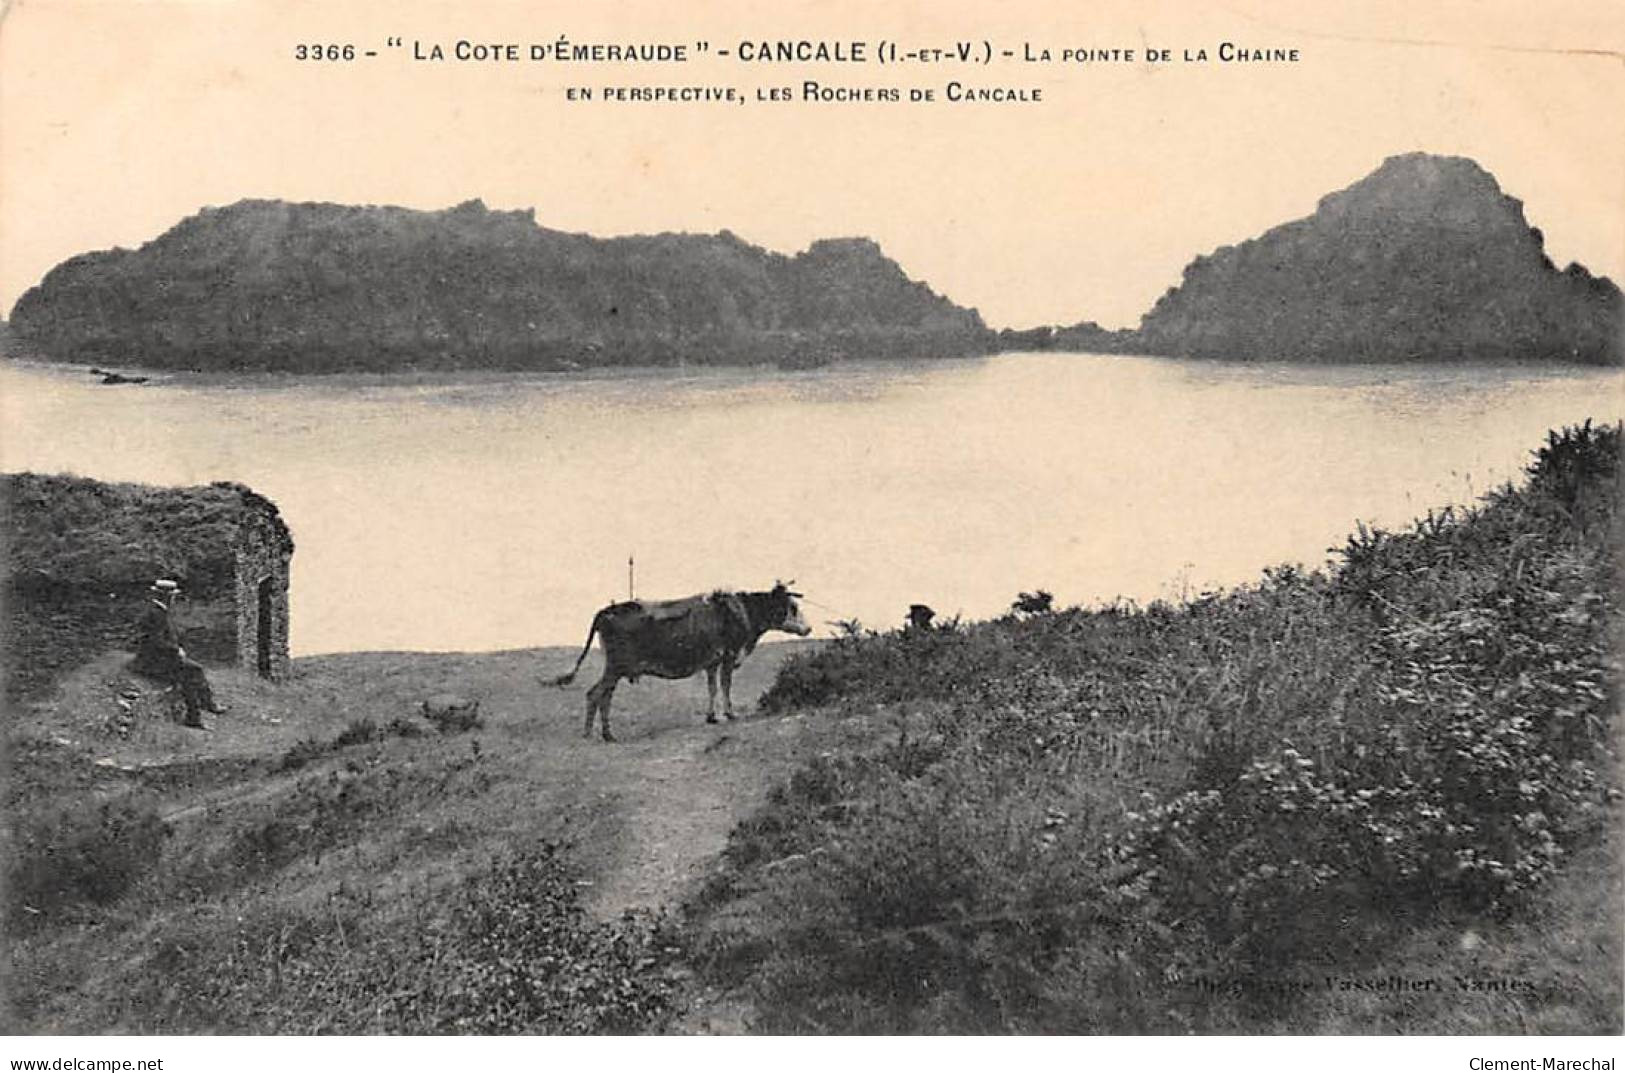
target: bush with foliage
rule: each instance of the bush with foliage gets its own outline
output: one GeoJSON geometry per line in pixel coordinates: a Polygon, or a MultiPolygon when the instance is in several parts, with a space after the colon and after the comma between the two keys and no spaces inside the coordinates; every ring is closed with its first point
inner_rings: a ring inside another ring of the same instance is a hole
{"type": "Polygon", "coordinates": [[[71,918],[78,905],[109,905],[122,897],[157,864],[168,832],[150,799],[127,797],[105,802],[87,812],[78,807],[65,806],[35,814],[11,836],[6,889],[8,926],[23,930],[71,918]]]}
{"type": "Polygon", "coordinates": [[[344,887],[308,912],[284,908],[239,918],[225,929],[203,924],[164,939],[132,1000],[144,1027],[160,1030],[167,1024],[274,1033],[509,1034],[536,1033],[630,1033],[655,1029],[669,1013],[676,984],[669,969],[677,951],[661,918],[630,914],[610,923],[591,923],[580,907],[576,877],[559,846],[545,842],[493,863],[438,899],[417,898],[404,911],[366,892],[344,887]]]}
{"type": "Polygon", "coordinates": [[[1165,890],[1179,889],[1178,905],[1224,906],[1222,911],[1182,918],[1201,921],[1201,932],[1185,949],[1208,951],[1248,970],[1277,969],[1333,933],[1294,937],[1280,924],[1284,907],[1319,906],[1318,917],[1346,919],[1373,912],[1425,913],[1449,905],[1508,912],[1554,873],[1569,848],[1598,825],[1609,769],[1619,676],[1611,649],[1618,614],[1616,556],[1606,523],[1616,510],[1619,429],[1586,426],[1554,435],[1535,463],[1524,492],[1499,491],[1482,510],[1457,519],[1430,518],[1399,537],[1368,532],[1338,585],[1371,615],[1369,692],[1356,718],[1330,722],[1314,738],[1316,758],[1284,739],[1264,746],[1235,778],[1207,778],[1136,820],[1120,855],[1143,864],[1165,890]],[[1221,855],[1186,853],[1190,847],[1224,847],[1221,855]]]}

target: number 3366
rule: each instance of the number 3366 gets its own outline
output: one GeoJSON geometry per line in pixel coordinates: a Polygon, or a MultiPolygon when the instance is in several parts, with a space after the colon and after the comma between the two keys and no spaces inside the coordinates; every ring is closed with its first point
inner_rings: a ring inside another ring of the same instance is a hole
{"type": "Polygon", "coordinates": [[[295,59],[302,61],[306,60],[319,61],[347,61],[355,59],[356,53],[354,44],[297,44],[295,48],[295,59]]]}

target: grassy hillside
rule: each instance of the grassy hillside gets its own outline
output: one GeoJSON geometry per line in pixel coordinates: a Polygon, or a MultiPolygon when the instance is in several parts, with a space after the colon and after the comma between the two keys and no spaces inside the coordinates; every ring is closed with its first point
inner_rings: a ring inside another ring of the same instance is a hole
{"type": "MultiPolygon", "coordinates": [[[[121,736],[107,728],[127,679],[112,652],[70,672],[42,702],[8,710],[6,793],[4,1031],[57,1033],[568,1032],[646,1031],[668,1023],[685,977],[680,936],[658,910],[690,888],[738,818],[839,728],[806,720],[746,719],[717,728],[704,725],[705,681],[644,681],[616,693],[617,747],[580,737],[584,690],[545,687],[577,654],[564,649],[482,654],[369,653],[296,659],[290,680],[277,685],[233,669],[212,673],[216,693],[232,707],[206,734],[151,717],[121,736]],[[448,691],[481,700],[480,726],[442,734],[417,712],[421,698],[448,691]]],[[[734,686],[741,711],[764,689],[788,645],[762,645],[742,667],[734,686]]],[[[596,653],[582,670],[589,683],[602,665],[596,653]]]]}
{"type": "Polygon", "coordinates": [[[836,752],[806,765],[731,839],[723,869],[694,907],[712,981],[748,994],[764,1030],[778,1032],[1150,1032],[1295,1030],[1620,1031],[1619,907],[1618,871],[1599,840],[1617,824],[1619,429],[1585,426],[1550,438],[1520,489],[1505,488],[1465,515],[1432,515],[1401,534],[1360,529],[1329,573],[1274,569],[1256,586],[1175,606],[1046,612],[1043,599],[1003,620],[952,629],[853,636],[787,664],[762,703],[770,711],[818,708],[828,719],[888,718],[893,730],[881,747],[836,752]],[[1563,974],[1541,950],[1543,913],[1554,949],[1567,939],[1589,971],[1563,974]],[[1397,993],[1380,986],[1394,975],[1418,982],[1397,993]],[[1491,999],[1513,1007],[1481,1016],[1472,1012],[1491,999]]]}

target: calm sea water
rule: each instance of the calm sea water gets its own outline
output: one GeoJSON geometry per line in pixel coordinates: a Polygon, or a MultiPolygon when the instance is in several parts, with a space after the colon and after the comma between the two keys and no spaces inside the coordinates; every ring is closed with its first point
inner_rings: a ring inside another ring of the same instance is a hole
{"type": "Polygon", "coordinates": [[[0,367],[0,462],[3,468],[169,484],[240,480],[277,501],[295,536],[291,631],[296,654],[373,649],[480,650],[581,642],[594,609],[627,593],[627,558],[634,555],[639,596],[674,596],[725,585],[758,589],[792,577],[811,600],[809,618],[895,627],[913,601],[976,619],[1002,613],[1019,591],[1047,587],[1063,604],[1165,598],[1255,579],[1261,567],[1289,560],[1319,566],[1358,520],[1395,527],[1433,507],[1467,502],[1519,472],[1551,426],[1625,416],[1625,374],[1567,369],[1243,366],[1077,355],[1007,355],[986,360],[835,368],[810,372],[748,371],[557,377],[171,379],[137,387],[102,387],[81,369],[0,367]]]}

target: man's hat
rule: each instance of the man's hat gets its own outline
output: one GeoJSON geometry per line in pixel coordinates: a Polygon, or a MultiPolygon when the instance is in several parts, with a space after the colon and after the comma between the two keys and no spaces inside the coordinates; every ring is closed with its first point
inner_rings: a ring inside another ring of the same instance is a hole
{"type": "Polygon", "coordinates": [[[177,592],[180,587],[178,583],[172,579],[162,578],[155,581],[151,587],[153,592],[168,593],[177,592]]]}

